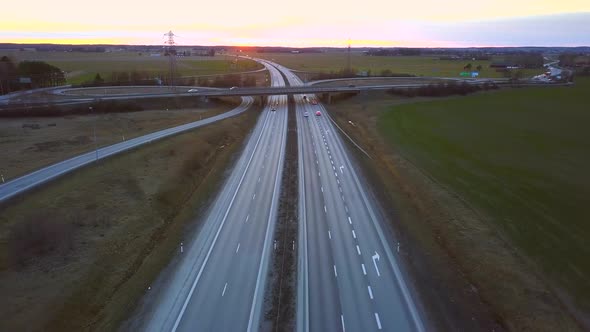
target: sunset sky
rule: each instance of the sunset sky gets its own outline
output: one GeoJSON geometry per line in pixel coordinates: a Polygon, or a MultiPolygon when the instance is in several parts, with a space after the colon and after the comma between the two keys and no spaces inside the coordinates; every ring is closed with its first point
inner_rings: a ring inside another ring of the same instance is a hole
{"type": "Polygon", "coordinates": [[[0,15],[0,42],[34,43],[111,44],[163,44],[163,34],[171,29],[178,35],[177,43],[183,45],[345,46],[349,37],[353,46],[418,46],[422,47],[463,46],[573,46],[590,45],[590,0],[427,0],[401,1],[380,0],[350,1],[320,0],[281,1],[259,0],[247,1],[195,1],[181,0],[166,2],[127,0],[78,1],[70,0],[33,0],[29,1],[7,1],[2,4],[0,15]]]}

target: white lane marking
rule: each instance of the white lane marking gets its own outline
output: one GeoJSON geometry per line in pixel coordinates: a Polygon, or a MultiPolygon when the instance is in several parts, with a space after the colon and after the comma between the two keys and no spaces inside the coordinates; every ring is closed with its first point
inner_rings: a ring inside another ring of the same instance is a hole
{"type": "Polygon", "coordinates": [[[316,158],[316,164],[319,164],[318,160],[316,158]]]}
{"type": "Polygon", "coordinates": [[[346,331],[345,326],[343,315],[341,313],[341,320],[342,328],[343,332],[344,332],[346,331]]]}
{"type": "Polygon", "coordinates": [[[344,197],[345,196],[341,195],[342,200],[345,201],[344,197]]]}
{"type": "Polygon", "coordinates": [[[246,224],[248,222],[249,218],[249,214],[248,214],[245,220],[246,224]]]}
{"type": "Polygon", "coordinates": [[[334,164],[333,160],[330,160],[331,164],[333,165],[334,164]]]}
{"type": "Polygon", "coordinates": [[[344,166],[342,166],[344,165],[340,166],[340,170],[343,175],[343,170],[344,166]]]}
{"type": "Polygon", "coordinates": [[[335,168],[336,167],[332,166],[333,170],[335,170],[335,168]]]}
{"type": "Polygon", "coordinates": [[[321,177],[321,173],[319,172],[318,171],[318,176],[321,177]]]}
{"type": "Polygon", "coordinates": [[[369,292],[370,299],[374,299],[372,289],[370,285],[366,286],[368,287],[368,294],[369,292]]]}
{"type": "Polygon", "coordinates": [[[380,272],[377,265],[376,261],[379,261],[380,259],[380,257],[378,253],[376,252],[375,251],[375,255],[372,256],[372,258],[374,265],[375,268],[378,276],[380,276],[380,272]]]}
{"type": "Polygon", "coordinates": [[[327,213],[327,209],[325,205],[324,206],[325,213],[327,213]]]}
{"type": "Polygon", "coordinates": [[[322,185],[321,188],[322,194],[324,192],[323,187],[322,185]]]}
{"type": "Polygon", "coordinates": [[[347,205],[345,205],[345,210],[348,214],[349,211],[347,205]]]}
{"type": "Polygon", "coordinates": [[[333,265],[335,277],[339,276],[337,274],[337,270],[335,265],[333,265]]]}
{"type": "Polygon", "coordinates": [[[338,174],[336,172],[334,173],[337,178],[338,176],[338,174]]]}
{"type": "MultiPolygon", "coordinates": [[[[202,263],[198,273],[194,280],[192,285],[172,328],[171,332],[175,332],[176,331],[185,312],[189,302],[206,265],[217,240],[235,200],[235,199],[248,170],[254,156],[254,152],[256,151],[260,141],[262,137],[261,133],[257,140],[252,153],[246,165],[245,170],[240,179],[227,209],[213,239],[213,241],[208,250],[203,263],[202,263]]],[[[264,128],[269,118],[265,118],[265,121],[262,128],[264,128]]]]}
{"type": "Polygon", "coordinates": [[[258,180],[259,183],[261,181],[261,177],[259,177],[258,180]]]}
{"type": "Polygon", "coordinates": [[[330,230],[328,230],[329,239],[332,239],[330,230]]]}
{"type": "Polygon", "coordinates": [[[353,224],[352,223],[350,215],[348,218],[349,224],[353,224]]]}
{"type": "Polygon", "coordinates": [[[236,253],[238,253],[240,247],[240,243],[239,242],[236,249],[236,253]]]}
{"type": "Polygon", "coordinates": [[[227,285],[228,285],[227,282],[226,282],[222,292],[222,297],[223,297],[226,291],[227,285]]]}
{"type": "Polygon", "coordinates": [[[339,186],[339,190],[342,194],[343,190],[342,192],[342,187],[339,186]]]}
{"type": "Polygon", "coordinates": [[[252,199],[253,201],[255,199],[256,195],[256,193],[254,193],[252,199]]]}
{"type": "Polygon", "coordinates": [[[375,313],[375,317],[378,327],[379,330],[383,329],[382,328],[378,313],[375,313]]]}
{"type": "Polygon", "coordinates": [[[363,274],[366,275],[367,275],[365,265],[364,267],[364,263],[362,263],[361,266],[362,266],[363,274]]]}
{"type": "Polygon", "coordinates": [[[356,245],[356,250],[357,248],[358,255],[361,255],[361,253],[359,245],[356,245]]]}
{"type": "Polygon", "coordinates": [[[316,150],[314,148],[314,154],[317,154],[316,150]]]}
{"type": "Polygon", "coordinates": [[[340,184],[340,182],[337,178],[337,183],[340,184]]]}
{"type": "Polygon", "coordinates": [[[352,230],[353,239],[354,237],[356,240],[356,234],[354,230],[352,230]]]}

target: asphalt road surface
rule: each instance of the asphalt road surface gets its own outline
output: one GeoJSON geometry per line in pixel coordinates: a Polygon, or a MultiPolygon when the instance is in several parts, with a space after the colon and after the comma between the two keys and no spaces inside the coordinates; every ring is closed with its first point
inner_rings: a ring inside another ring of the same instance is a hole
{"type": "MultiPolygon", "coordinates": [[[[272,237],[276,220],[286,141],[287,125],[287,96],[272,96],[261,115],[252,135],[223,188],[216,198],[194,241],[187,243],[179,262],[150,300],[136,317],[143,322],[135,329],[153,331],[257,331],[261,320],[265,285],[270,256],[273,249],[272,237]]],[[[277,69],[269,66],[272,86],[281,86],[285,83],[277,69]]]]}
{"type": "Polygon", "coordinates": [[[16,195],[24,192],[83,166],[88,165],[96,161],[159,139],[173,135],[209,124],[230,117],[235,116],[247,110],[253,104],[253,99],[249,97],[244,97],[241,104],[232,110],[212,117],[159,131],[95,150],[63,161],[38,170],[0,185],[0,202],[4,201],[16,195]]]}
{"type": "MultiPolygon", "coordinates": [[[[349,157],[338,130],[321,104],[313,105],[309,102],[316,96],[308,95],[305,101],[302,95],[295,95],[296,104],[299,152],[300,237],[298,286],[297,325],[299,331],[420,331],[424,330],[423,323],[398,265],[396,254],[381,228],[383,219],[367,190],[367,186],[359,177],[349,157]],[[314,115],[318,111],[322,112],[320,116],[314,115]]],[[[301,80],[284,67],[276,65],[285,75],[292,86],[302,85],[301,80]]]]}

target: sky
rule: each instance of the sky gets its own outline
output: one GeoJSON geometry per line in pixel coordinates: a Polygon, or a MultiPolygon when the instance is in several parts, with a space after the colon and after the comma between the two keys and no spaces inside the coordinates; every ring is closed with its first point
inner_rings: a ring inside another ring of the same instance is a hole
{"type": "Polygon", "coordinates": [[[111,0],[91,1],[69,0],[31,0],[27,1],[5,1],[0,12],[0,43],[132,44],[161,45],[164,41],[164,33],[171,30],[177,35],[176,42],[180,45],[242,45],[307,47],[312,46],[346,46],[349,40],[353,47],[369,46],[386,47],[398,46],[415,47],[523,46],[590,46],[590,0],[420,0],[402,1],[380,0],[302,0],[292,1],[261,0],[241,1],[233,0],[213,1],[179,0],[167,2],[147,0],[111,0]]]}

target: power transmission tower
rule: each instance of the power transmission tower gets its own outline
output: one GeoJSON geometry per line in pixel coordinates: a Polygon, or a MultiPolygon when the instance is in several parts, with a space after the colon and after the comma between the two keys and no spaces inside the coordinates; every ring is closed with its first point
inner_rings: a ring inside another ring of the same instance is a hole
{"type": "Polygon", "coordinates": [[[351,44],[350,39],[349,37],[348,44],[348,48],[347,53],[348,51],[347,58],[347,73],[348,75],[352,75],[351,57],[351,44]]]}
{"type": "Polygon", "coordinates": [[[164,41],[165,47],[165,55],[167,55],[169,60],[169,64],[168,83],[171,90],[176,91],[176,81],[175,83],[177,69],[176,58],[176,53],[174,37],[176,36],[171,30],[167,33],[163,35],[168,39],[164,41]]]}

